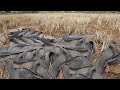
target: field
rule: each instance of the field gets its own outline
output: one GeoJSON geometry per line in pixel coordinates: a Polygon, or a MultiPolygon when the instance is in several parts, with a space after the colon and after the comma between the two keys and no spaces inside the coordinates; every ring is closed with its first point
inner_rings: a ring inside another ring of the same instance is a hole
{"type": "MultiPolygon", "coordinates": [[[[107,46],[107,42],[111,41],[109,40],[114,40],[117,42],[117,46],[120,47],[120,14],[115,13],[88,13],[80,12],[78,13],[46,13],[22,14],[14,14],[0,15],[0,33],[5,36],[5,40],[4,45],[5,45],[9,44],[9,40],[7,36],[7,34],[9,31],[9,30],[21,27],[33,27],[47,35],[51,35],[57,37],[58,39],[61,35],[66,34],[66,35],[70,33],[72,31],[73,33],[71,34],[78,34],[83,36],[84,35],[91,37],[91,39],[95,41],[97,48],[98,51],[97,52],[94,58],[94,61],[96,61],[101,51],[107,46]]],[[[111,76],[109,77],[117,76],[115,77],[119,76],[120,78],[120,66],[118,65],[114,65],[116,66],[107,66],[106,71],[106,75],[111,76]]]]}

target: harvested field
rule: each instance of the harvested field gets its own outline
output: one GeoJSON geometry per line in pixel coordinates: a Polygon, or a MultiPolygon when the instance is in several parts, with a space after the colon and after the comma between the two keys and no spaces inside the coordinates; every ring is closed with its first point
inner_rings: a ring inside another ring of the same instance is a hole
{"type": "MultiPolygon", "coordinates": [[[[58,38],[62,35],[69,35],[72,31],[72,35],[77,35],[90,37],[95,43],[96,44],[97,52],[96,52],[94,57],[94,61],[96,61],[100,55],[101,51],[102,51],[107,48],[107,43],[112,40],[116,41],[117,43],[117,47],[120,48],[120,35],[119,37],[120,29],[120,14],[115,14],[111,13],[107,14],[108,13],[103,14],[93,13],[95,14],[81,13],[38,13],[36,14],[24,14],[6,15],[0,15],[0,30],[1,36],[5,36],[2,38],[4,39],[2,44],[1,42],[1,47],[3,47],[9,45],[10,39],[9,41],[8,33],[10,30],[15,29],[21,27],[32,27],[36,28],[37,31],[43,32],[43,34],[52,36],[58,38]]],[[[111,65],[107,67],[106,74],[107,75],[111,76],[111,78],[118,77],[119,77],[120,67],[119,65],[111,66],[111,65]]]]}

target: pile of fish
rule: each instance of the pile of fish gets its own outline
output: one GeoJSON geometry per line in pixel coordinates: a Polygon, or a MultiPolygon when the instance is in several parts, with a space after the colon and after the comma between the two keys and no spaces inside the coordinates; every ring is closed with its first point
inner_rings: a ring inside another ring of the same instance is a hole
{"type": "Polygon", "coordinates": [[[52,37],[48,37],[43,34],[42,33],[30,28],[22,28],[21,30],[17,29],[19,30],[9,32],[9,36],[10,42],[9,46],[2,48],[0,48],[0,65],[4,67],[8,70],[10,80],[11,79],[104,79],[105,77],[104,73],[106,65],[119,64],[120,62],[120,50],[116,47],[116,43],[115,41],[111,41],[106,49],[102,51],[99,57],[95,63],[92,63],[96,52],[96,47],[95,42],[94,42],[88,37],[84,37],[77,35],[63,35],[59,40],[52,37]]]}

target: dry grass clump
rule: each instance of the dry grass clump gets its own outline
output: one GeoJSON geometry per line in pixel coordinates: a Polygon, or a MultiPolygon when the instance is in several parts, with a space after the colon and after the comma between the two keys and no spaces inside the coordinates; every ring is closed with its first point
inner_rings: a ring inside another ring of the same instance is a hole
{"type": "Polygon", "coordinates": [[[0,66],[0,79],[9,79],[9,75],[8,72],[4,66],[0,66]]]}

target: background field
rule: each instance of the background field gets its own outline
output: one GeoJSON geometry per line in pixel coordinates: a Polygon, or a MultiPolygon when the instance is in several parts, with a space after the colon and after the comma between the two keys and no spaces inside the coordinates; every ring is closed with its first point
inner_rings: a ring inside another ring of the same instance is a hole
{"type": "MultiPolygon", "coordinates": [[[[106,43],[110,40],[114,40],[117,42],[117,46],[120,47],[120,16],[119,12],[50,12],[52,13],[48,12],[40,13],[42,12],[39,12],[35,13],[27,13],[21,14],[23,13],[17,14],[18,13],[7,14],[9,13],[5,14],[2,13],[0,16],[0,31],[1,35],[4,35],[6,39],[5,40],[4,45],[8,44],[9,42],[9,38],[8,40],[7,34],[9,31],[9,30],[21,27],[32,27],[37,28],[37,30],[41,31],[45,34],[54,36],[57,38],[64,34],[69,34],[72,30],[73,32],[73,34],[86,35],[96,42],[97,50],[98,50],[94,58],[94,61],[97,60],[101,50],[102,50],[106,47],[106,43]]],[[[118,65],[114,66],[107,66],[106,72],[107,72],[106,74],[111,77],[120,76],[120,66],[118,65]]]]}

